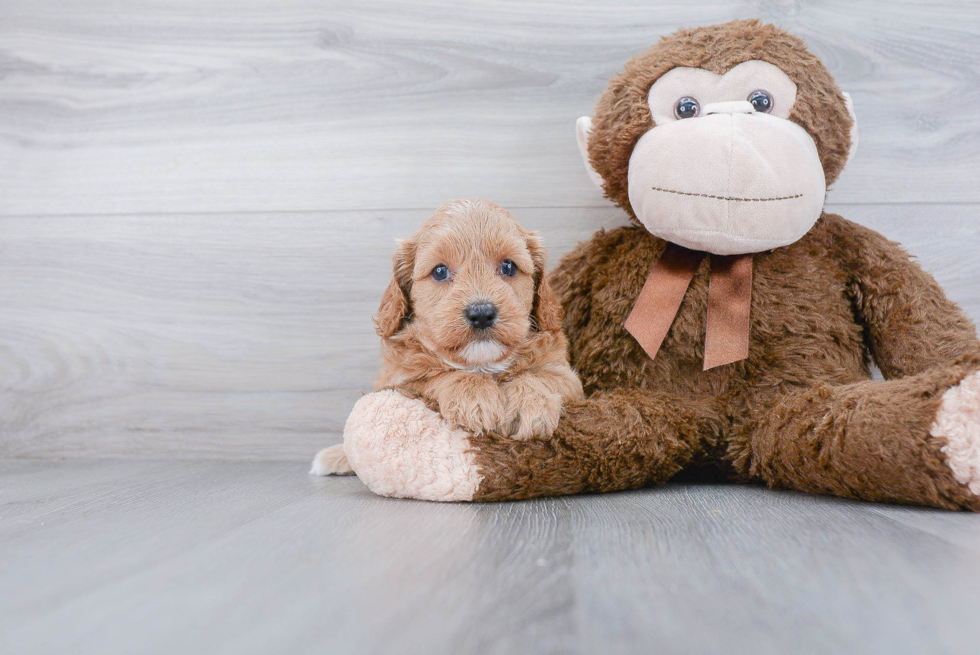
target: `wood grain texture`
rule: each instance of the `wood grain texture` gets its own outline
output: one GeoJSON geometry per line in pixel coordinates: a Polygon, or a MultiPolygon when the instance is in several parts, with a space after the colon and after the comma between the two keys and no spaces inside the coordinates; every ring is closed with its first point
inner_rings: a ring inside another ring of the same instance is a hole
{"type": "Polygon", "coordinates": [[[980,515],[866,504],[741,486],[675,485],[629,493],[489,505],[448,505],[377,498],[354,478],[308,478],[300,465],[277,463],[46,461],[0,461],[0,643],[9,655],[33,653],[297,653],[477,654],[549,653],[888,653],[974,653],[980,627],[975,618],[980,582],[980,515]]]}
{"type": "MultiPolygon", "coordinates": [[[[395,237],[408,237],[428,214],[416,210],[273,215],[169,216],[55,218],[0,218],[0,418],[0,454],[66,456],[99,453],[114,455],[308,459],[321,445],[338,439],[348,411],[362,392],[369,391],[379,366],[378,343],[371,320],[390,276],[395,237]]],[[[552,225],[548,240],[559,253],[602,226],[622,221],[621,212],[588,210],[516,211],[529,229],[552,225]]]]}
{"type": "Polygon", "coordinates": [[[46,215],[309,211],[376,208],[430,208],[451,197],[482,196],[509,206],[606,206],[584,173],[572,135],[576,117],[589,113],[608,80],[632,56],[677,27],[716,23],[739,17],[761,17],[802,35],[854,98],[861,125],[861,152],[832,193],[832,202],[980,202],[980,87],[979,4],[970,0],[790,1],[614,2],[427,1],[423,2],[198,1],[144,2],[5,0],[0,9],[0,212],[4,215],[46,215]]]}
{"type": "Polygon", "coordinates": [[[0,455],[306,459],[320,447],[337,440],[350,405],[371,385],[377,366],[377,343],[370,322],[387,279],[393,236],[407,236],[435,206],[452,197],[486,196],[512,209],[525,226],[542,230],[553,260],[596,229],[625,220],[588,182],[571,136],[574,119],[589,111],[608,80],[630,56],[678,27],[759,15],[802,35],[855,98],[861,121],[861,152],[831,195],[830,208],[904,242],[976,319],[980,316],[978,229],[980,222],[980,119],[978,97],[980,6],[972,2],[694,2],[651,5],[643,2],[337,2],[140,2],[12,0],[0,4],[0,399],[0,455]]]}
{"type": "MultiPolygon", "coordinates": [[[[370,322],[389,277],[395,237],[409,236],[427,213],[407,210],[268,215],[0,218],[0,427],[0,456],[163,456],[307,460],[319,448],[337,441],[351,406],[372,384],[378,368],[378,342],[370,322]]],[[[980,236],[977,206],[860,206],[829,207],[903,242],[975,319],[980,318],[980,236]]],[[[621,224],[624,215],[616,209],[514,209],[515,214],[527,227],[541,230],[553,261],[599,227],[621,224]]]]}

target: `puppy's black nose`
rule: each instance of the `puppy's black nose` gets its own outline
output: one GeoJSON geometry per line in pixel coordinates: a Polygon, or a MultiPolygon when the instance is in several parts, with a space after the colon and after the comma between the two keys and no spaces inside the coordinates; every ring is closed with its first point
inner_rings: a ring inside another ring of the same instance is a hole
{"type": "Polygon", "coordinates": [[[497,317],[497,309],[494,303],[488,302],[478,302],[468,304],[464,310],[464,314],[467,321],[474,329],[486,329],[493,325],[497,317]]]}

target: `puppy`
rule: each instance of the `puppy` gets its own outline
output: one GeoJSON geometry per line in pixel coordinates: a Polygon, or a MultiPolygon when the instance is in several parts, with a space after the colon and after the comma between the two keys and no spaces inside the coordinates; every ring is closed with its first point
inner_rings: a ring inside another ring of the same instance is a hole
{"type": "MultiPolygon", "coordinates": [[[[382,341],[382,368],[373,389],[397,389],[405,395],[422,399],[448,422],[477,434],[492,432],[522,440],[549,437],[557,427],[563,405],[583,398],[582,384],[568,364],[567,343],[561,328],[562,309],[545,276],[545,250],[538,235],[523,229],[506,210],[486,200],[459,200],[442,205],[409,240],[401,241],[393,260],[393,279],[384,293],[375,324],[382,341]]],[[[350,473],[340,445],[318,452],[311,474],[350,473]]]]}

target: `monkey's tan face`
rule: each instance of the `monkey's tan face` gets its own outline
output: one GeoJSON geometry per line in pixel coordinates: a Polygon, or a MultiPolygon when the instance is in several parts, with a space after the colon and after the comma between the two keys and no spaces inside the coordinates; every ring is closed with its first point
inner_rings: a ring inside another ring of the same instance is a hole
{"type": "MultiPolygon", "coordinates": [[[[674,68],[663,75],[651,86],[647,100],[655,126],[640,137],[631,154],[627,174],[629,202],[637,218],[652,234],[689,248],[725,255],[746,254],[788,245],[802,237],[820,217],[826,193],[824,171],[816,145],[806,130],[788,119],[797,97],[797,87],[781,69],[770,63],[754,60],[737,65],[723,75],[697,68],[674,68]]],[[[579,119],[580,147],[585,143],[590,125],[587,119],[579,119]]]]}
{"type": "Polygon", "coordinates": [[[722,76],[697,68],[674,68],[655,82],[647,98],[656,126],[641,137],[631,156],[628,173],[629,200],[638,218],[652,234],[687,247],[726,255],[750,253],[787,245],[801,238],[820,217],[826,191],[824,175],[816,146],[806,130],[787,119],[796,97],[796,85],[777,67],[762,61],[749,61],[735,67],[722,76]]]}

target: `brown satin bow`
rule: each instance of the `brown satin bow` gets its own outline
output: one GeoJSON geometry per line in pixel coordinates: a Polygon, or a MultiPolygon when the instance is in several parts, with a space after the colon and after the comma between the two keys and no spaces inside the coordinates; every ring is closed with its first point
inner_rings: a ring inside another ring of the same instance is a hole
{"type": "Polygon", "coordinates": [[[692,279],[701,261],[706,255],[710,257],[710,273],[703,371],[748,357],[752,277],[752,254],[729,256],[714,255],[669,243],[661,257],[651,271],[625,324],[627,331],[632,334],[651,358],[655,357],[673,322],[692,279]]]}

